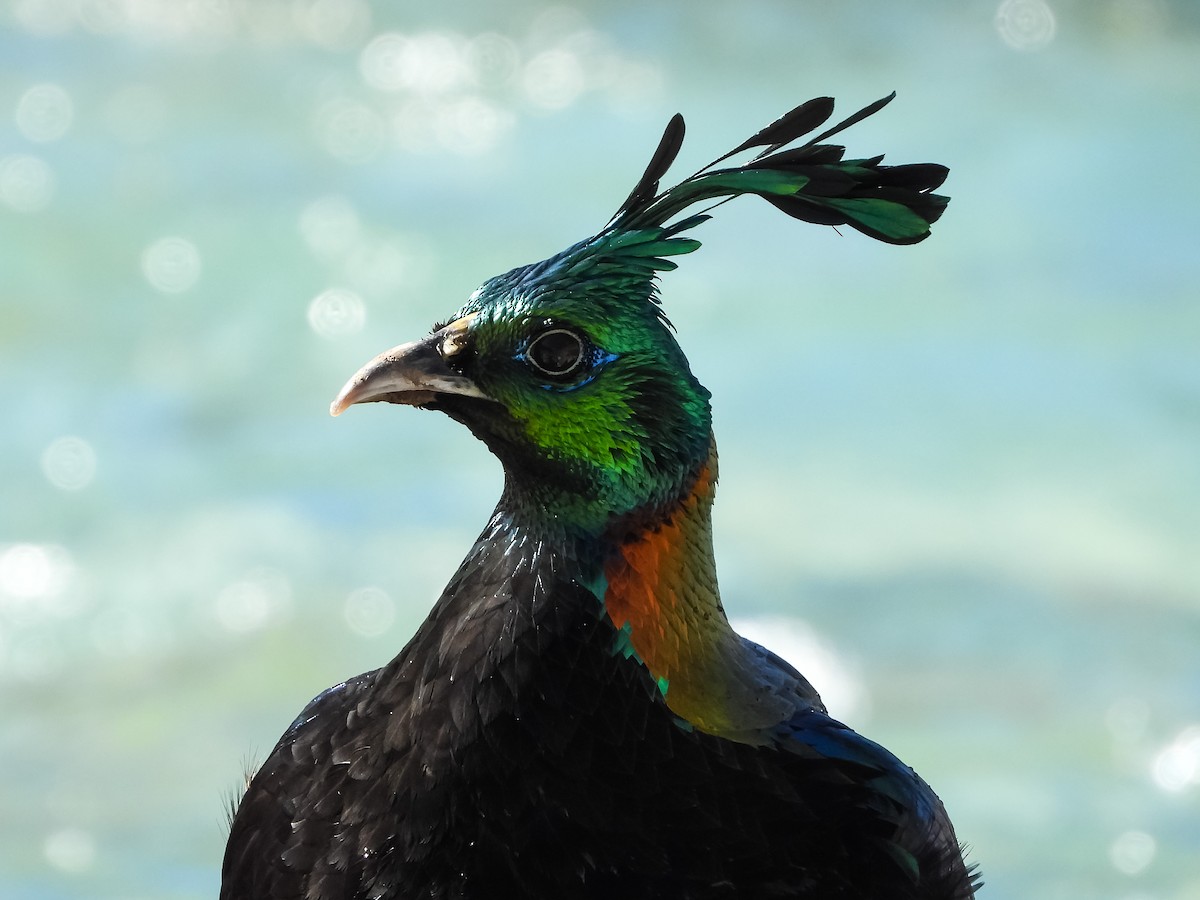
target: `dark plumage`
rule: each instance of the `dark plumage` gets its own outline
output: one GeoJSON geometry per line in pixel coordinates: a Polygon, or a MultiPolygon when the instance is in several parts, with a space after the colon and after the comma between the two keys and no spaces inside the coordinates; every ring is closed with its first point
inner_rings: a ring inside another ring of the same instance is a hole
{"type": "Polygon", "coordinates": [[[484,440],[505,466],[505,488],[495,514],[415,636],[390,664],[327,690],[305,708],[254,776],[234,815],[223,868],[222,898],[814,898],[967,900],[975,887],[943,807],[930,788],[890,753],[830,718],[816,692],[792,666],[732,632],[721,607],[712,555],[710,517],[717,463],[708,399],[658,311],[655,275],[699,243],[679,235],[706,217],[674,218],[701,203],[754,193],[796,218],[851,227],[895,244],[922,240],[947,201],[932,192],[946,175],[940,165],[882,167],[879,159],[848,161],[824,139],[884,105],[886,98],[796,149],[785,147],[829,118],[831,99],[806,103],[670,191],[657,187],[683,141],[682,118],[673,119],[646,173],[604,231],[550,259],[485,282],[455,317],[428,337],[378,356],[346,385],[333,410],[378,399],[442,410],[484,440]],[[742,167],[713,169],[736,152],[763,150],[742,167]]]}

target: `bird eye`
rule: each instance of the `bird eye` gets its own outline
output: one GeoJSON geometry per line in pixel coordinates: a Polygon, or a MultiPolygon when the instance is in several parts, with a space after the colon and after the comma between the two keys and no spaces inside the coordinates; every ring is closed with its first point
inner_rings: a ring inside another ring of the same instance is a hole
{"type": "Polygon", "coordinates": [[[528,346],[525,355],[529,363],[542,374],[555,378],[562,378],[573,374],[580,369],[586,358],[584,340],[577,334],[564,328],[554,328],[541,333],[528,346]]]}

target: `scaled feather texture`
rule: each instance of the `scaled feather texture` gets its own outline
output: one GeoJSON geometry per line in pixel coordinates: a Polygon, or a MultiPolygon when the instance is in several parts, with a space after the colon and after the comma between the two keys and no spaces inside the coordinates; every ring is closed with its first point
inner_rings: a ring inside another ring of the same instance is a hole
{"type": "Polygon", "coordinates": [[[847,900],[968,900],[978,885],[940,800],[925,782],[891,753],[832,718],[812,685],[790,664],[733,631],[720,604],[710,521],[718,474],[709,393],[695,378],[661,311],[657,276],[700,245],[689,233],[729,198],[755,194],[794,219],[853,229],[893,245],[923,241],[948,202],[937,190],[948,171],[936,164],[884,166],[880,156],[849,160],[829,139],[885,106],[889,96],[798,144],[832,117],[831,98],[803,103],[674,187],[659,189],[683,142],[683,118],[673,117],[643,175],[603,230],[548,259],[493,277],[428,336],[381,353],[352,377],[332,405],[335,416],[353,404],[382,401],[439,410],[470,429],[502,462],[506,482],[493,516],[413,638],[388,665],[332,687],[307,705],[251,779],[234,812],[222,872],[221,900],[397,900],[401,898],[623,898],[843,898],[847,900]]]}

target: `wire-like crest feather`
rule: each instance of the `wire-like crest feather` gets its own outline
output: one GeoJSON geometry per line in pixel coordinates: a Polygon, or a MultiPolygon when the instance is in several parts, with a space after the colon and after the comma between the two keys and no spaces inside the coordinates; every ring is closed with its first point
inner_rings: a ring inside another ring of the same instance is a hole
{"type": "MultiPolygon", "coordinates": [[[[743,194],[756,194],[793,218],[824,225],[847,225],[875,239],[894,244],[911,244],[925,239],[950,198],[934,193],[949,173],[945,166],[929,163],[891,166],[881,165],[883,157],[844,160],[845,147],[823,142],[883,108],[895,97],[894,91],[798,146],[786,149],[790,144],[824,124],[833,113],[834,99],[823,96],[799,105],[675,186],[659,192],[659,183],[679,153],[685,131],[684,120],[678,113],[670,120],[649,165],[606,229],[609,234],[656,229],[694,205],[709,201],[719,203],[743,194]],[[762,150],[741,166],[713,168],[731,157],[756,147],[762,150]]],[[[702,220],[694,215],[657,233],[653,256],[673,255],[695,248],[664,248],[665,240],[702,220]]]]}
{"type": "MultiPolygon", "coordinates": [[[[949,169],[936,163],[882,166],[882,157],[844,160],[845,147],[824,142],[883,108],[895,97],[894,93],[867,106],[797,146],[788,146],[824,125],[833,114],[833,98],[815,98],[796,107],[676,185],[660,191],[660,183],[680,152],[685,132],[683,116],[672,116],[644,173],[603,230],[544,261],[514,270],[487,283],[495,290],[521,290],[532,294],[556,286],[604,285],[614,295],[649,301],[660,315],[656,276],[677,266],[669,257],[690,253],[700,246],[698,239],[680,236],[708,219],[709,210],[739,195],[755,194],[795,219],[831,226],[847,225],[873,238],[893,244],[912,244],[929,237],[930,225],[939,218],[950,198],[932,192],[945,181],[949,169]],[[757,153],[741,165],[717,167],[738,154],[757,149],[757,153]],[[688,212],[703,203],[701,211],[688,212]]],[[[493,291],[483,291],[472,303],[482,307],[493,291]]],[[[468,303],[461,315],[474,307],[468,303]]]]}

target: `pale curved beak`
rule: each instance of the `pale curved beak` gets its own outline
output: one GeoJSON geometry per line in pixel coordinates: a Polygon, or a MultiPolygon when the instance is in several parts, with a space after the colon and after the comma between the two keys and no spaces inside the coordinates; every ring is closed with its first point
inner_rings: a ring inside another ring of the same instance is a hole
{"type": "Polygon", "coordinates": [[[490,399],[471,379],[454,371],[449,363],[467,349],[470,317],[465,317],[450,324],[426,338],[398,346],[377,356],[360,369],[343,387],[331,405],[330,414],[336,417],[351,405],[376,401],[422,406],[434,401],[438,395],[454,395],[490,399]]]}

